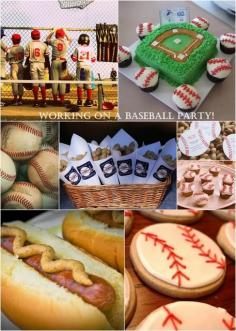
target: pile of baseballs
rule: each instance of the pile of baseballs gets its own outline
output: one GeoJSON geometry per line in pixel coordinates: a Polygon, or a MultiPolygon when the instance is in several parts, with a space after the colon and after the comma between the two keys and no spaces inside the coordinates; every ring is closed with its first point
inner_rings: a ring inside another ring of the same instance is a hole
{"type": "Polygon", "coordinates": [[[58,124],[49,122],[10,122],[2,124],[1,137],[1,165],[0,169],[1,175],[1,204],[3,209],[53,209],[58,207],[58,124]]]}

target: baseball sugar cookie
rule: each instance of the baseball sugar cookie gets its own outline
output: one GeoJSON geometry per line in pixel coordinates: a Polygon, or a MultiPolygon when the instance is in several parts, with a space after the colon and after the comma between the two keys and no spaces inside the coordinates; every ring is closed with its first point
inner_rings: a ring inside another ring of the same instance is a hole
{"type": "Polygon", "coordinates": [[[211,305],[205,303],[190,301],[179,301],[162,306],[154,311],[145,318],[135,330],[173,330],[177,331],[186,330],[235,330],[235,318],[228,313],[225,309],[219,307],[215,307],[211,305]]]}
{"type": "Polygon", "coordinates": [[[144,38],[154,30],[155,26],[151,23],[140,23],[136,28],[136,32],[140,40],[144,39],[144,38]]]}
{"type": "Polygon", "coordinates": [[[42,198],[41,193],[38,188],[34,185],[28,182],[16,182],[9,191],[5,193],[2,197],[2,208],[5,209],[38,209],[42,208],[42,198]]]}
{"type": "Polygon", "coordinates": [[[192,228],[187,226],[168,223],[162,223],[149,226],[144,228],[135,235],[132,241],[130,249],[130,254],[132,262],[137,273],[147,285],[161,293],[176,298],[189,298],[193,299],[202,297],[211,293],[218,289],[223,282],[226,272],[226,259],[218,245],[210,238],[201,232],[192,228]]]}
{"type": "Polygon", "coordinates": [[[10,156],[1,150],[1,157],[0,155],[1,161],[1,167],[0,171],[1,175],[1,193],[3,193],[10,189],[10,188],[13,184],[16,178],[16,168],[14,163],[10,156]]]}
{"type": "Polygon", "coordinates": [[[235,260],[236,238],[235,239],[236,234],[235,227],[235,223],[233,220],[232,222],[228,222],[222,225],[217,235],[217,241],[220,246],[226,254],[230,257],[235,260]]]}
{"type": "Polygon", "coordinates": [[[229,54],[233,54],[235,52],[236,34],[232,33],[226,33],[220,36],[220,48],[223,53],[229,54]]]}
{"type": "Polygon", "coordinates": [[[191,21],[191,24],[195,26],[204,30],[208,30],[209,26],[209,23],[206,18],[200,17],[199,16],[195,18],[191,21]]]}
{"type": "Polygon", "coordinates": [[[223,149],[224,153],[227,157],[229,160],[234,161],[236,160],[236,134],[231,134],[229,135],[224,137],[223,145],[223,149]]]}
{"type": "Polygon", "coordinates": [[[125,232],[126,237],[130,232],[132,228],[133,221],[134,215],[133,216],[133,211],[129,210],[124,210],[124,216],[125,232]]]}
{"type": "Polygon", "coordinates": [[[227,78],[231,72],[232,71],[232,67],[229,61],[224,58],[214,58],[207,61],[207,76],[209,80],[216,83],[221,82],[227,78]]]}
{"type": "Polygon", "coordinates": [[[57,191],[58,187],[58,152],[49,148],[48,150],[43,150],[38,153],[35,157],[30,160],[28,168],[28,177],[31,183],[38,187],[40,191],[45,193],[53,191],[57,191]]]}
{"type": "Polygon", "coordinates": [[[134,285],[131,277],[127,270],[125,268],[124,277],[124,295],[125,315],[125,321],[126,327],[132,318],[136,307],[136,294],[134,285]]]}
{"type": "Polygon", "coordinates": [[[128,47],[124,46],[119,46],[118,51],[118,64],[120,68],[124,68],[129,66],[132,62],[132,55],[128,47]]]}
{"type": "Polygon", "coordinates": [[[158,87],[159,81],[159,73],[154,69],[150,67],[142,67],[136,73],[134,77],[135,78],[135,82],[138,87],[145,92],[152,92],[158,87]]]}
{"type": "Polygon", "coordinates": [[[172,97],[173,101],[178,108],[182,111],[189,112],[195,110],[199,103],[201,99],[201,98],[197,90],[197,89],[192,86],[187,84],[184,84],[174,89],[172,97]]]}
{"type": "Polygon", "coordinates": [[[140,213],[144,216],[150,219],[158,222],[169,223],[190,224],[197,221],[198,220],[202,217],[203,213],[203,211],[193,210],[141,210],[140,213]]]}
{"type": "Polygon", "coordinates": [[[8,154],[13,160],[27,160],[33,157],[39,151],[42,141],[43,136],[40,123],[24,122],[14,122],[3,125],[1,133],[1,142],[2,150],[8,154]]]}

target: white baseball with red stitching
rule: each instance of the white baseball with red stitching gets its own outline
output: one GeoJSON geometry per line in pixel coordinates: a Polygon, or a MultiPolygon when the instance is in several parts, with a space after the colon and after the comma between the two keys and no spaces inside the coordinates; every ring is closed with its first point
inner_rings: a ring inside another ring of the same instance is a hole
{"type": "Polygon", "coordinates": [[[222,45],[223,46],[227,48],[233,49],[235,48],[236,38],[236,34],[232,33],[226,33],[220,36],[220,42],[222,45]]]}
{"type": "Polygon", "coordinates": [[[5,153],[6,152],[1,151],[1,165],[0,169],[1,179],[1,193],[3,193],[10,189],[10,188],[13,184],[16,178],[16,168],[14,163],[10,156],[5,153]]]}
{"type": "Polygon", "coordinates": [[[219,79],[225,79],[231,72],[232,71],[232,67],[229,61],[224,58],[214,58],[207,61],[207,70],[210,75],[219,79]]]}
{"type": "Polygon", "coordinates": [[[151,23],[143,23],[139,24],[136,28],[136,32],[138,36],[143,37],[144,37],[150,33],[154,30],[154,25],[151,23]]]}
{"type": "Polygon", "coordinates": [[[30,160],[28,170],[28,175],[30,182],[37,186],[40,191],[45,193],[58,190],[58,152],[52,149],[46,150],[41,150],[35,157],[30,160]]]}
{"type": "Polygon", "coordinates": [[[118,51],[118,63],[122,63],[122,62],[130,59],[131,57],[132,56],[130,51],[128,47],[124,46],[120,45],[122,46],[119,46],[118,51]]]}
{"type": "Polygon", "coordinates": [[[204,18],[200,17],[198,17],[194,18],[191,22],[191,24],[196,26],[197,27],[202,29],[207,30],[209,26],[209,22],[204,18]]]}
{"type": "Polygon", "coordinates": [[[135,79],[136,85],[143,89],[153,87],[156,85],[157,85],[159,79],[159,75],[157,71],[154,69],[150,67],[142,67],[136,73],[134,77],[135,79]]]}
{"type": "Polygon", "coordinates": [[[40,123],[26,122],[13,122],[4,125],[2,129],[1,135],[2,143],[2,150],[6,152],[13,160],[27,160],[31,158],[39,151],[42,141],[42,137],[43,137],[40,123]]]}
{"type": "Polygon", "coordinates": [[[196,108],[199,103],[201,99],[201,98],[196,88],[188,84],[184,84],[182,85],[181,85],[174,90],[172,98],[177,107],[184,110],[192,109],[196,108]]]}

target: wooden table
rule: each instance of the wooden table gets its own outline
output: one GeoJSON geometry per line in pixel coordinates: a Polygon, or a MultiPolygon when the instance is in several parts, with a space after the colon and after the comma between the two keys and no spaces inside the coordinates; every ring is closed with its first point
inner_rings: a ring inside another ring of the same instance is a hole
{"type": "MultiPolygon", "coordinates": [[[[148,288],[136,274],[132,266],[129,254],[129,250],[132,239],[136,232],[144,227],[154,223],[136,212],[135,215],[132,231],[126,239],[126,267],[132,278],[136,289],[137,299],[137,305],[135,313],[127,329],[134,329],[149,313],[163,305],[168,304],[177,300],[158,293],[150,288],[148,288]]],[[[225,280],[222,286],[217,291],[206,297],[196,300],[206,303],[213,305],[213,306],[225,308],[231,315],[235,316],[235,304],[234,306],[235,298],[234,294],[235,292],[235,266],[234,261],[227,257],[227,271],[225,280]]],[[[224,222],[209,212],[205,212],[201,220],[191,225],[196,229],[201,231],[210,237],[214,240],[220,227],[224,222]]]]}

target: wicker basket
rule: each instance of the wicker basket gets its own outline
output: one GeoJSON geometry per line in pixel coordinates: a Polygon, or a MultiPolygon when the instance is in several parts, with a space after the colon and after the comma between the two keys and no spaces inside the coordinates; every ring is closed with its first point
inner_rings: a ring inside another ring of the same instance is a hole
{"type": "Polygon", "coordinates": [[[75,186],[71,184],[64,184],[65,189],[70,198],[77,209],[82,208],[116,209],[138,209],[145,208],[156,209],[160,204],[172,180],[168,177],[164,183],[154,184],[146,184],[124,185],[108,185],[86,186],[75,186]]]}

